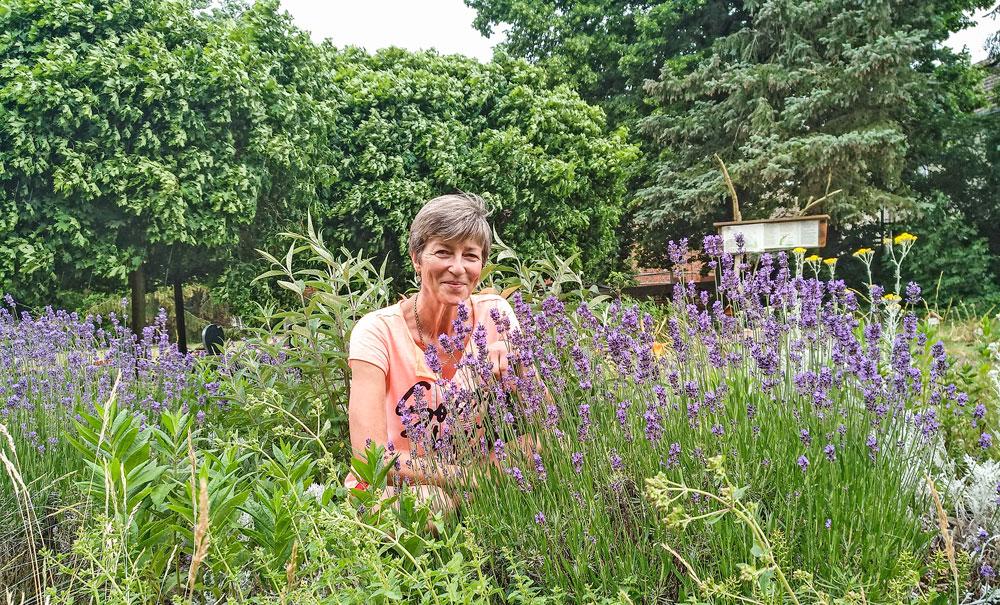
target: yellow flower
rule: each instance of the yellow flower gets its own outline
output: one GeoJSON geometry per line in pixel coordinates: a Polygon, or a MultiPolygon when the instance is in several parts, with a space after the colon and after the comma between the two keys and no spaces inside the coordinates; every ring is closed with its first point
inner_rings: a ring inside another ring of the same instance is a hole
{"type": "Polygon", "coordinates": [[[820,262],[823,258],[818,255],[812,254],[814,255],[812,255],[803,259],[807,262],[820,262]]]}
{"type": "Polygon", "coordinates": [[[793,254],[800,255],[804,255],[806,251],[806,248],[801,247],[797,247],[792,250],[793,254]]]}
{"type": "Polygon", "coordinates": [[[831,266],[835,265],[837,262],[837,258],[827,258],[823,260],[824,264],[831,266]]]}
{"type": "Polygon", "coordinates": [[[888,293],[883,296],[882,299],[888,303],[897,302],[901,300],[901,297],[893,293],[888,293]]]}
{"type": "Polygon", "coordinates": [[[853,256],[858,257],[871,254],[875,251],[870,248],[860,248],[853,253],[853,256]]]}
{"type": "Polygon", "coordinates": [[[911,234],[907,232],[896,235],[893,241],[896,245],[900,245],[906,242],[912,242],[917,240],[917,236],[911,234]]]}

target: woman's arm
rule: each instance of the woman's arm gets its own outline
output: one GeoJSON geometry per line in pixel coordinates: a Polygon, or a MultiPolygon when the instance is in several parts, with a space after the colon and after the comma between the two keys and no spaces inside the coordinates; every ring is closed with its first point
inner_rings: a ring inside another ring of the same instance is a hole
{"type": "MultiPolygon", "coordinates": [[[[386,385],[386,376],[383,370],[371,363],[355,359],[349,362],[352,371],[350,396],[348,408],[350,440],[354,455],[362,455],[369,443],[385,446],[387,442],[387,423],[385,407],[386,385]]],[[[412,458],[409,451],[401,450],[399,454],[399,469],[390,471],[390,476],[401,481],[408,479],[413,484],[429,484],[446,487],[458,484],[462,475],[460,466],[436,464],[434,468],[423,468],[423,463],[432,464],[431,462],[412,458]]]]}

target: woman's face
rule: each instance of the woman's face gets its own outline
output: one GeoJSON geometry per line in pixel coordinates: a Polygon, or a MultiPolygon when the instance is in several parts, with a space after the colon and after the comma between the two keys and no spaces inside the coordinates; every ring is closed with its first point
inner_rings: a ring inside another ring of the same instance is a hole
{"type": "Polygon", "coordinates": [[[428,241],[419,257],[413,259],[415,268],[421,279],[421,292],[426,292],[436,297],[441,303],[456,305],[461,302],[467,300],[477,285],[482,272],[484,262],[482,246],[472,241],[447,242],[434,238],[428,241]]]}

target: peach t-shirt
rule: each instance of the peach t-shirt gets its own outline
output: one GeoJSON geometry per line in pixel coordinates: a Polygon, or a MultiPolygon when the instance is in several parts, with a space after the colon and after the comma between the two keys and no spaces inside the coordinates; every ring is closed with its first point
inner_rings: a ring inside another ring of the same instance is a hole
{"type": "MultiPolygon", "coordinates": [[[[401,412],[407,405],[411,405],[415,389],[419,386],[423,387],[427,404],[431,411],[431,431],[447,417],[448,411],[432,387],[437,378],[427,365],[423,351],[415,342],[405,322],[400,302],[392,306],[369,313],[360,319],[352,331],[349,348],[349,360],[365,361],[383,370],[385,374],[386,395],[384,402],[387,430],[384,442],[392,445],[395,450],[411,450],[411,444],[404,431],[401,412]]],[[[518,329],[519,325],[510,304],[501,296],[494,294],[480,294],[470,296],[470,323],[472,328],[481,322],[487,331],[487,343],[493,343],[503,339],[490,315],[491,309],[495,308],[510,320],[511,329],[518,329]]],[[[470,337],[466,352],[476,353],[474,342],[470,337]]],[[[356,482],[350,474],[346,483],[351,488],[356,482]]]]}

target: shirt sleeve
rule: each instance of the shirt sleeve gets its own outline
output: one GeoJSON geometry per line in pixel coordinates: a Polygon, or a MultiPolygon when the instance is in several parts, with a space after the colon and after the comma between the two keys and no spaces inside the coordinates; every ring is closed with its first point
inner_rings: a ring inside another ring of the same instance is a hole
{"type": "Polygon", "coordinates": [[[368,314],[361,318],[352,331],[350,339],[348,357],[349,361],[354,360],[365,361],[379,368],[388,376],[389,362],[389,347],[385,324],[373,314],[368,314]]]}

